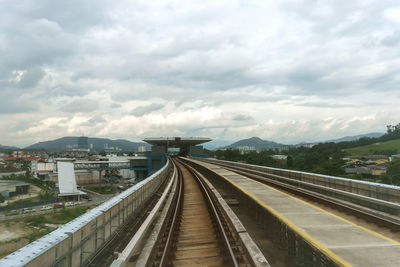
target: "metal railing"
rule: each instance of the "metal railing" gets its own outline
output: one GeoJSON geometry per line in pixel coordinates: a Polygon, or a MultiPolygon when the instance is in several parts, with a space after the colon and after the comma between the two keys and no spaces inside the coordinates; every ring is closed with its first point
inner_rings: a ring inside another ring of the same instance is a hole
{"type": "Polygon", "coordinates": [[[130,163],[131,162],[127,160],[125,161],[79,161],[73,162],[74,164],[74,168],[75,170],[102,169],[129,169],[131,168],[130,163]]]}
{"type": "Polygon", "coordinates": [[[255,165],[236,162],[212,159],[202,159],[198,158],[198,160],[202,160],[210,163],[221,164],[226,164],[232,166],[244,167],[249,170],[256,170],[268,174],[285,177],[295,181],[299,181],[347,192],[393,203],[400,203],[400,187],[398,186],[382,184],[378,183],[339,177],[291,170],[268,167],[255,165]]]}

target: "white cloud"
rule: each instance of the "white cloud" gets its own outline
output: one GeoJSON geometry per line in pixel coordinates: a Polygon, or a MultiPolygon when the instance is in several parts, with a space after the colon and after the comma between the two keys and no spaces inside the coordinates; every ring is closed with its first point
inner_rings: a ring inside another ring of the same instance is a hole
{"type": "Polygon", "coordinates": [[[400,7],[396,7],[392,8],[388,8],[385,12],[385,17],[394,22],[399,23],[400,23],[400,7]]]}
{"type": "Polygon", "coordinates": [[[144,106],[140,106],[136,107],[132,110],[131,114],[135,116],[140,116],[157,111],[163,108],[163,105],[161,104],[154,103],[144,106]]]}
{"type": "Polygon", "coordinates": [[[26,145],[40,140],[83,133],[93,136],[105,136],[138,140],[146,136],[169,135],[202,135],[229,140],[257,136],[287,143],[328,139],[368,131],[384,131],[386,124],[397,123],[400,71],[399,7],[396,1],[313,1],[309,0],[289,1],[148,1],[99,1],[82,3],[74,0],[59,4],[49,0],[37,2],[27,0],[22,6],[12,2],[5,3],[0,12],[3,22],[0,26],[0,52],[3,56],[0,66],[0,143],[15,145],[26,145]]]}

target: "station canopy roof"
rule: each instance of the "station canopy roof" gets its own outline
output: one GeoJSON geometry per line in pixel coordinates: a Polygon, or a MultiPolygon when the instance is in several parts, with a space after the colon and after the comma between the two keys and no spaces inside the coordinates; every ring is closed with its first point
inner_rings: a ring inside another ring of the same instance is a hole
{"type": "Polygon", "coordinates": [[[146,138],[142,141],[144,141],[152,145],[162,146],[173,147],[180,147],[184,146],[197,145],[211,141],[213,140],[209,138],[199,137],[157,137],[155,138],[146,138]]]}

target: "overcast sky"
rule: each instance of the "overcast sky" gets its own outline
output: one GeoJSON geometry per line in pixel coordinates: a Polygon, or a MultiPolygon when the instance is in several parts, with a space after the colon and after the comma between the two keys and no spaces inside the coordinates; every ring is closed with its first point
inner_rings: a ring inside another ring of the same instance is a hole
{"type": "Polygon", "coordinates": [[[223,140],[235,140],[255,136],[284,143],[322,140],[369,132],[384,132],[387,124],[400,123],[400,1],[339,0],[255,1],[148,1],[105,1],[57,0],[13,1],[0,1],[0,144],[23,146],[64,136],[80,135],[127,139],[133,141],[152,136],[202,136],[223,140]]]}

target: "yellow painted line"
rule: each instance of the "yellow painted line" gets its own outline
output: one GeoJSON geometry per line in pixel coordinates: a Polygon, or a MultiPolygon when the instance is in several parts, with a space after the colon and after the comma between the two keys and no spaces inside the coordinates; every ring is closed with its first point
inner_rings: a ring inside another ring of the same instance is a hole
{"type": "MultiPolygon", "coordinates": [[[[320,243],[291,222],[276,211],[272,208],[261,201],[252,194],[248,192],[229,179],[222,175],[217,173],[220,176],[236,187],[255,201],[270,212],[277,217],[282,221],[290,228],[300,235],[305,239],[311,243],[317,248],[322,251],[330,258],[335,261],[339,265],[348,267],[352,266],[320,243]]],[[[212,171],[211,169],[201,163],[199,164],[212,171]]],[[[195,162],[198,163],[200,162],[195,162]]]]}
{"type": "MultiPolygon", "coordinates": [[[[285,195],[291,198],[299,201],[309,206],[319,210],[332,216],[347,223],[359,228],[376,236],[393,243],[400,246],[400,242],[397,241],[378,233],[374,231],[359,225],[346,219],[334,214],[319,207],[313,204],[307,202],[294,196],[282,191],[270,186],[253,179],[244,176],[237,173],[234,174],[241,176],[246,179],[250,181],[258,183],[268,188],[285,195]]],[[[236,184],[235,184],[227,178],[220,174],[218,174],[233,184],[240,189],[242,188],[236,184]]],[[[226,170],[221,167],[223,170],[226,170]]]]}
{"type": "Polygon", "coordinates": [[[378,233],[374,231],[359,225],[344,218],[334,214],[315,205],[307,202],[294,196],[265,184],[253,179],[245,177],[241,175],[244,178],[250,181],[252,181],[260,184],[271,189],[287,196],[291,198],[299,201],[309,206],[319,210],[332,216],[336,218],[352,225],[363,230],[381,238],[400,246],[400,242],[397,241],[378,233]]]}

